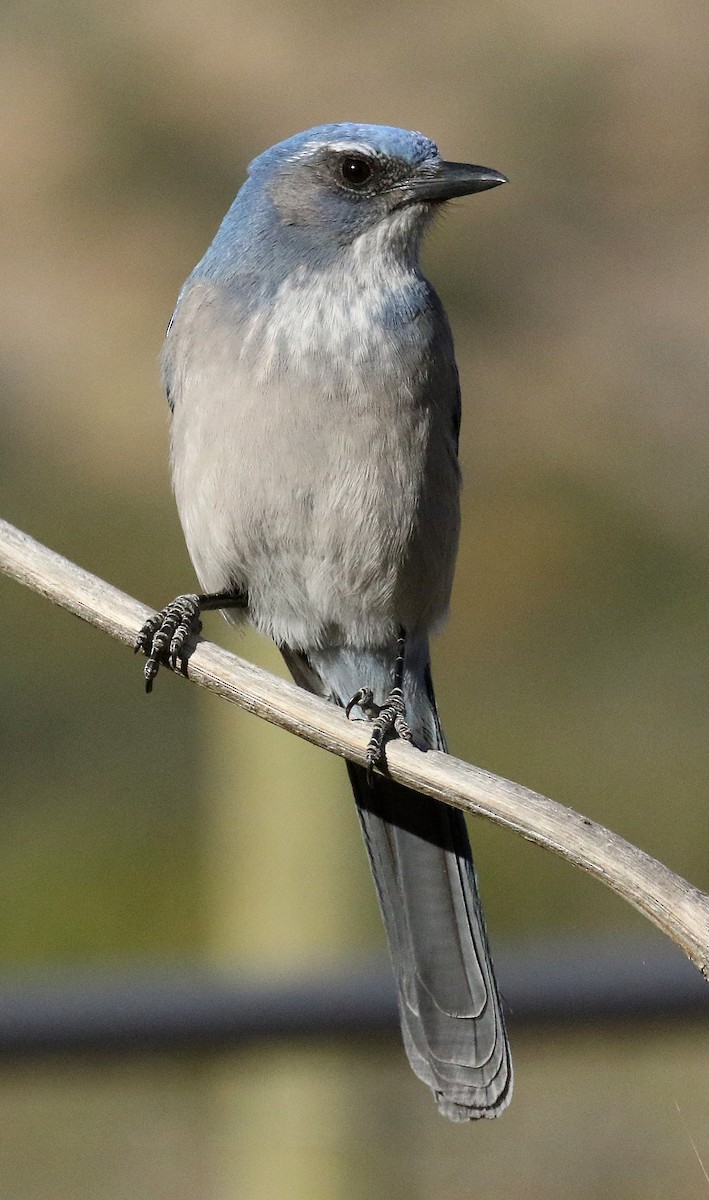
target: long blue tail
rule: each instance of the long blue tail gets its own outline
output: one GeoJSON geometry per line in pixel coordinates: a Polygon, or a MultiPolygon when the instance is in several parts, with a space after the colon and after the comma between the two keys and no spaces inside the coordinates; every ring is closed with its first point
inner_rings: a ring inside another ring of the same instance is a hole
{"type": "MultiPolygon", "coordinates": [[[[347,763],[371,865],[398,989],[398,1000],[405,1047],[414,1072],[433,1089],[440,1112],[456,1121],[495,1116],[510,1102],[513,1076],[508,1042],[489,947],[465,821],[460,812],[376,774],[370,785],[364,768],[347,763]]],[[[297,682],[344,705],[362,684],[373,687],[381,704],[391,680],[391,664],[382,656],[338,650],[297,657],[287,650],[285,658],[297,682]]],[[[415,651],[408,659],[404,685],[408,718],[419,746],[445,750],[427,664],[415,651]]]]}

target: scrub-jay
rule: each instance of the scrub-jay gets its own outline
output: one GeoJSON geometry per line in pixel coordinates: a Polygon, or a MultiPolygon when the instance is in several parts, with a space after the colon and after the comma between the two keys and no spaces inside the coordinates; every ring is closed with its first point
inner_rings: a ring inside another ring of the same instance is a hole
{"type": "Polygon", "coordinates": [[[189,552],[205,594],[179,597],[146,624],[135,646],[149,657],[144,670],[149,691],[160,663],[184,667],[186,645],[206,608],[239,612],[277,643],[297,684],[373,721],[367,768],[348,764],[394,967],[404,1042],[413,1069],[433,1090],[440,1111],[454,1120],[496,1116],[509,1102],[512,1086],[510,1055],[463,814],[396,784],[382,774],[386,738],[401,735],[420,748],[446,749],[430,677],[428,635],[446,618],[459,536],[459,386],[451,333],[441,302],[419,268],[419,244],[433,216],[449,199],[498,186],[506,177],[488,168],[444,161],[428,137],[400,129],[347,123],[326,125],[298,134],[256,158],[214,241],[181,290],[164,345],[161,368],[172,415],[172,466],[175,495],[189,552]]]}

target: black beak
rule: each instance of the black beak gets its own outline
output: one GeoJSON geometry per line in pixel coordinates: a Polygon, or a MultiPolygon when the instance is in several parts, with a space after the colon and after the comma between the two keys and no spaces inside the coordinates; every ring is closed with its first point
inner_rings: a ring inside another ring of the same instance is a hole
{"type": "Polygon", "coordinates": [[[406,193],[405,203],[416,202],[446,201],[455,197],[481,192],[495,187],[508,181],[504,175],[492,169],[477,165],[441,161],[430,174],[422,174],[408,181],[402,188],[406,193]]]}

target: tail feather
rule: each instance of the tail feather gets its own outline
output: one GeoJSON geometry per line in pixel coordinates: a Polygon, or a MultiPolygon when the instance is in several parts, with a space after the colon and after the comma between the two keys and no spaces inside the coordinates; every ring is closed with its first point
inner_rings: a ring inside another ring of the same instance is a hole
{"type": "MultiPolygon", "coordinates": [[[[460,812],[377,774],[370,784],[364,768],[347,763],[378,896],[396,980],[404,1044],[414,1073],[432,1088],[440,1111],[455,1121],[496,1116],[507,1106],[512,1092],[512,1068],[503,1015],[493,969],[465,820],[460,812]]],[[[343,705],[372,674],[381,676],[379,690],[385,687],[391,673],[384,659],[347,652],[324,652],[305,657],[286,649],[283,654],[297,682],[343,705]]],[[[420,746],[445,749],[427,664],[427,647],[417,647],[407,668],[405,683],[408,716],[420,746]]]]}
{"type": "Polygon", "coordinates": [[[493,971],[467,833],[462,813],[378,776],[370,788],[363,768],[347,764],[373,872],[398,987],[399,1005],[405,1045],[414,1072],[433,1089],[440,1111],[457,1121],[499,1114],[511,1098],[512,1069],[501,1007],[493,971]]]}

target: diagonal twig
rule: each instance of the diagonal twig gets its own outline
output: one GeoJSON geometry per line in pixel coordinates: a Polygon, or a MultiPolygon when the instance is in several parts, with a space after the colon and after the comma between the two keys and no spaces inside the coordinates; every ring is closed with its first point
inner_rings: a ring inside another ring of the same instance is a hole
{"type": "MultiPolygon", "coordinates": [[[[709,979],[709,897],[646,853],[596,822],[527,788],[437,751],[421,752],[399,740],[387,746],[388,773],[399,782],[460,809],[487,818],[556,853],[599,879],[673,939],[709,979]]],[[[254,666],[210,642],[200,641],[189,660],[188,678],[260,717],[334,753],[365,766],[369,732],[347,721],[342,710],[254,666]]],[[[32,539],[0,519],[0,570],[129,646],[152,610],[32,539]]]]}

